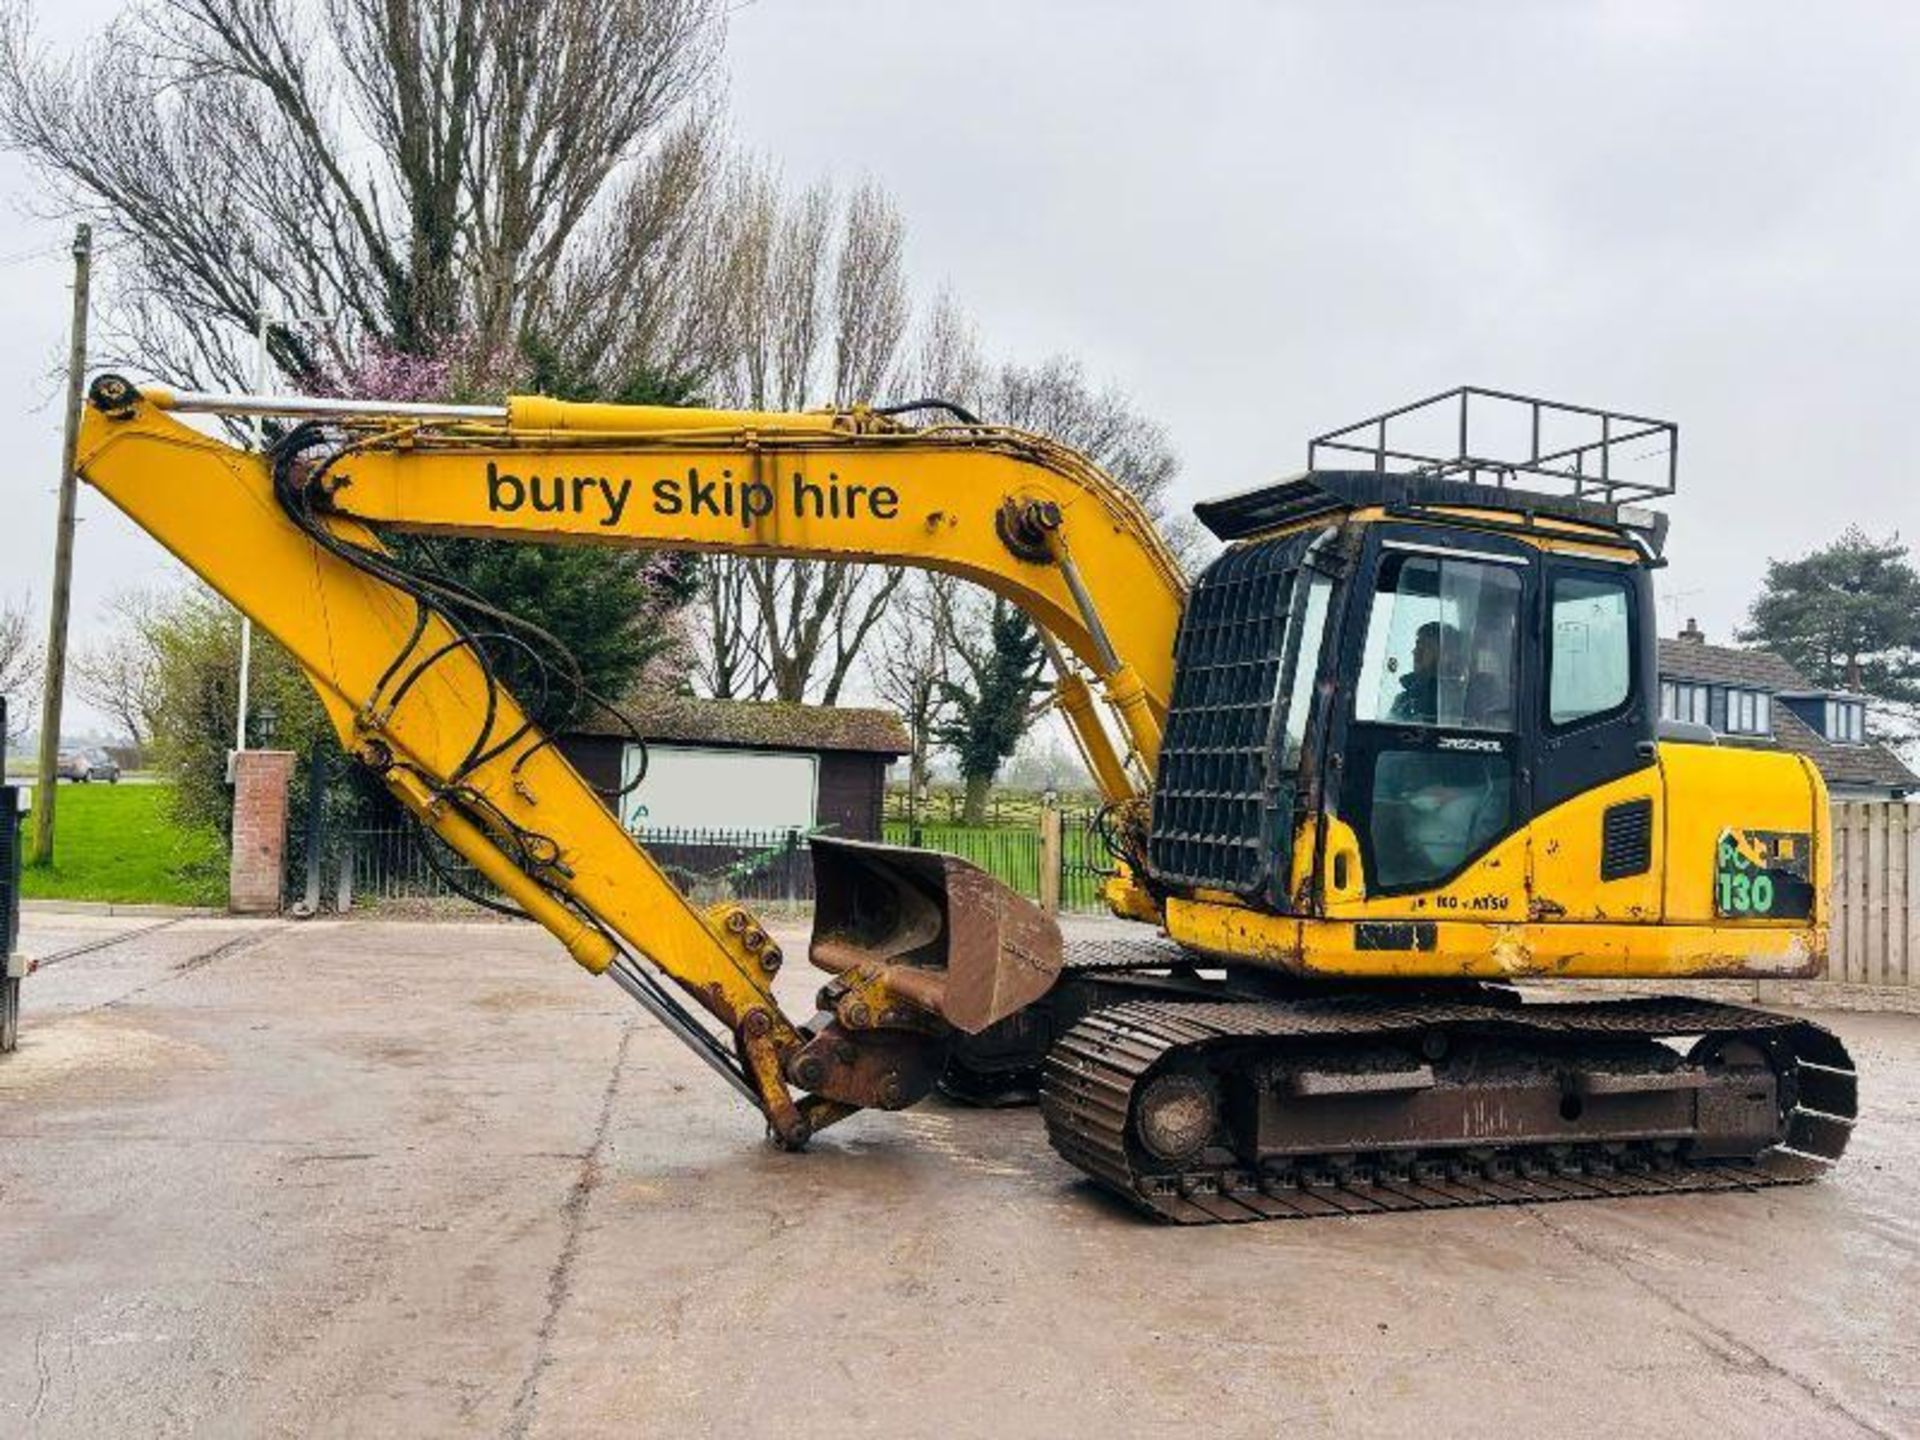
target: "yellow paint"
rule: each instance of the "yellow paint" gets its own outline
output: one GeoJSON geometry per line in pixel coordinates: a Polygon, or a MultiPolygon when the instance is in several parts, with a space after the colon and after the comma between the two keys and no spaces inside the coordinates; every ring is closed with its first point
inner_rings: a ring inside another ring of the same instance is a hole
{"type": "MultiPolygon", "coordinates": [[[[1511,531],[1512,512],[1464,506],[1424,506],[1422,518],[1443,524],[1448,520],[1498,527],[1503,538],[1543,551],[1630,565],[1641,563],[1641,554],[1612,531],[1568,519],[1538,515],[1532,517],[1533,529],[1527,532],[1511,531]]],[[[1260,540],[1300,531],[1324,529],[1330,521],[1325,514],[1263,530],[1251,539],[1260,540]]],[[[1362,506],[1342,513],[1343,522],[1369,524],[1398,518],[1381,506],[1362,506]]]]}
{"type": "MultiPolygon", "coordinates": [[[[1664,818],[1667,812],[1660,767],[1656,765],[1573,797],[1533,821],[1528,830],[1522,861],[1530,875],[1520,915],[1566,922],[1603,921],[1634,923],[1657,921],[1662,913],[1661,877],[1667,854],[1664,818]],[[1650,800],[1654,808],[1651,866],[1645,874],[1602,882],[1600,877],[1604,813],[1612,806],[1639,800],[1650,800]]],[[[1711,863],[1711,849],[1704,860],[1711,863]]]]}
{"type": "Polygon", "coordinates": [[[1100,721],[1091,689],[1076,671],[1057,678],[1053,698],[1065,717],[1089,772],[1094,777],[1102,795],[1109,798],[1127,795],[1131,788],[1123,762],[1113,747],[1105,726],[1100,721]]]}
{"type": "MultiPolygon", "coordinates": [[[[1174,642],[1187,591],[1177,566],[1137,502],[1081,457],[1043,438],[991,427],[904,428],[864,410],[797,415],[576,404],[517,396],[507,423],[405,428],[366,440],[330,472],[340,537],[377,549],[372,526],[470,536],[910,565],[965,577],[1018,604],[1096,676],[1130,750],[1124,761],[1107,738],[1085,683],[1068,676],[1058,694],[1109,801],[1137,801],[1127,763],[1153,773],[1172,691],[1174,642]],[[1009,514],[1059,516],[1028,560],[1016,557],[1000,532],[1009,514]],[[1107,654],[1051,558],[1070,550],[1112,646],[1107,654]]],[[[799,1042],[745,936],[759,933],[745,912],[696,913],[557,751],[533,732],[462,779],[485,804],[462,813],[436,797],[481,727],[486,693],[479,668],[465,649],[449,648],[397,707],[369,703],[416,620],[410,598],[319,548],[280,512],[262,460],[176,422],[149,400],[117,420],[89,409],[79,440],[81,474],[296,657],[349,749],[392,754],[388,783],[402,802],[548,927],[588,970],[604,970],[621,944],[648,958],[737,1035],[769,1112],[827,1123],[846,1107],[791,1100],[778,1058],[799,1042]],[[556,859],[535,879],[508,857],[506,839],[472,817],[488,808],[552,842],[556,859]]],[[[1577,797],[1495,846],[1449,884],[1412,897],[1369,896],[1357,837],[1334,814],[1301,827],[1289,891],[1318,897],[1319,912],[1302,918],[1267,916],[1217,892],[1166,900],[1163,923],[1175,940],[1217,956],[1311,974],[1400,977],[1786,975],[1813,973],[1824,958],[1828,853],[1824,789],[1805,762],[1744,751],[1664,746],[1658,767],[1577,797]],[[1713,848],[1725,828],[1805,830],[1814,836],[1818,911],[1812,923],[1716,920],[1712,913],[1713,848]],[[1649,876],[1599,882],[1600,815],[1610,804],[1645,796],[1656,803],[1655,863],[1649,876]],[[1431,921],[1427,950],[1358,949],[1355,922],[1431,921]]],[[[1517,537],[1538,548],[1627,562],[1637,558],[1616,539],[1573,522],[1549,522],[1552,534],[1517,537]]],[[[1124,874],[1106,887],[1116,912],[1148,921],[1162,912],[1146,889],[1124,874]]],[[[432,621],[415,654],[437,651],[450,633],[432,621]]],[[[493,735],[513,732],[522,715],[503,700],[493,735]]]]}
{"type": "Polygon", "coordinates": [[[1182,944],[1218,958],[1300,973],[1332,977],[1401,978],[1658,978],[1799,977],[1820,973],[1826,954],[1826,926],[1772,924],[1710,925],[1449,921],[1434,922],[1434,948],[1420,951],[1359,950],[1351,922],[1275,916],[1233,905],[1194,902],[1175,897],[1165,903],[1167,933],[1182,944]]]}
{"type": "MultiPolygon", "coordinates": [[[[614,955],[609,930],[678,981],[717,1014],[732,1018],[773,1002],[758,968],[739,964],[565,760],[535,732],[467,777],[466,783],[517,824],[554,840],[569,878],[556,870],[552,889],[534,883],[474,821],[433,800],[426,784],[404,767],[438,778],[453,773],[480,727],[486,693],[479,666],[463,648],[449,649],[391,713],[369,713],[364,702],[413,629],[414,605],[406,596],[322,550],[287,520],[274,500],[264,462],[142,405],[131,419],[115,422],[89,409],[82,426],[79,462],[84,477],[291,653],[314,684],[345,746],[357,754],[376,741],[400,762],[386,777],[398,799],[550,930],[583,966],[598,973],[614,955]],[[517,783],[510,772],[529,750],[517,783]]],[[[521,712],[503,696],[493,734],[505,737],[522,722],[521,712]]],[[[452,637],[438,621],[431,623],[415,653],[430,654],[452,637]]],[[[363,527],[342,519],[336,531],[362,544],[375,544],[363,527]]]]}
{"type": "MultiPolygon", "coordinates": [[[[1094,670],[1150,774],[1171,689],[1173,637],[1186,596],[1180,572],[1136,501],[1083,459],[1050,441],[984,426],[909,432],[865,412],[795,416],[575,405],[524,397],[511,402],[511,423],[369,436],[332,471],[335,535],[370,551],[381,548],[369,524],[421,531],[915,564],[975,579],[1018,603],[1094,670]],[[1016,560],[994,527],[1004,500],[1053,506],[1120,660],[1107,664],[1054,563],[1016,560]],[[691,486],[690,474],[735,485],[733,515],[699,514],[687,488],[677,508],[653,504],[656,484],[691,486]],[[547,477],[549,509],[499,504],[536,474],[547,477]],[[758,476],[775,499],[762,513],[738,503],[740,483],[758,476]]],[[[773,999],[758,924],[743,912],[697,913],[556,749],[531,728],[501,754],[457,776],[470,798],[458,807],[441,798],[484,727],[488,689],[477,661],[436,618],[413,643],[412,656],[438,655],[396,705],[381,679],[412,637],[417,608],[409,596],[320,547],[281,512],[264,459],[181,424],[148,398],[116,418],[88,407],[78,445],[81,475],[294,656],[349,751],[385,762],[387,785],[402,803],[553,934],[585,969],[604,972],[623,946],[648,959],[729,1029],[774,1121],[825,1123],[848,1109],[811,1101],[797,1111],[779,1067],[802,1036],[773,999]],[[492,815],[540,838],[533,875],[492,815]]],[[[1114,800],[1133,799],[1134,789],[1103,734],[1089,744],[1114,800]]],[[[525,720],[512,698],[500,696],[489,735],[498,743],[525,720]]],[[[1074,695],[1067,713],[1095,726],[1099,718],[1074,695]]]]}
{"type": "MultiPolygon", "coordinates": [[[[1831,873],[1830,806],[1822,777],[1812,762],[1801,756],[1738,746],[1662,745],[1662,768],[1668,793],[1667,826],[1669,862],[1665,874],[1665,914],[1680,922],[1711,922],[1714,918],[1714,853],[1721,833],[1728,828],[1806,833],[1813,836],[1815,923],[1826,924],[1831,873]]],[[[1739,922],[1742,927],[1770,922],[1739,922]]]]}
{"type": "MultiPolygon", "coordinates": [[[[1781,977],[1817,974],[1825,967],[1831,850],[1826,793],[1817,771],[1801,757],[1732,747],[1660,745],[1656,765],[1572,798],[1493,846],[1448,884],[1410,895],[1367,896],[1356,835],[1338,816],[1327,816],[1318,913],[1299,917],[1267,915],[1217,893],[1167,899],[1164,924],[1173,939],[1209,954],[1304,973],[1340,976],[1476,976],[1560,975],[1587,978],[1781,977]],[[1720,833],[1729,828],[1805,833],[1813,838],[1815,911],[1811,921],[1716,918],[1713,906],[1714,857],[1720,833]],[[1601,817],[1612,804],[1651,798],[1655,808],[1652,866],[1646,875],[1600,881],[1601,817]],[[1431,921],[1435,939],[1431,950],[1359,950],[1354,941],[1354,922],[1431,921]]],[[[1305,826],[1296,838],[1294,894],[1312,872],[1312,829],[1305,826]]]]}
{"type": "MultiPolygon", "coordinates": [[[[1098,676],[1133,750],[1152,772],[1172,690],[1174,637],[1187,592],[1181,571],[1136,500],[1076,453],[1044,439],[994,427],[898,428],[862,413],[791,415],[587,405],[516,396],[510,426],[468,426],[452,432],[420,432],[347,458],[335,471],[350,482],[335,497],[341,510],[369,523],[422,532],[907,565],[963,576],[1020,606],[1098,676]],[[1056,564],[1016,559],[995,525],[1008,500],[1057,506],[1074,562],[1097,603],[1119,664],[1106,663],[1056,564]],[[567,481],[559,509],[536,509],[527,485],[536,476],[551,500],[554,478],[567,481]]],[[[1101,766],[1103,786],[1124,780],[1115,766],[1101,766]]],[[[1082,742],[1097,751],[1102,740],[1085,730],[1082,742]]]]}
{"type": "Polygon", "coordinates": [[[1102,899],[1112,913],[1121,918],[1156,925],[1161,921],[1160,909],[1153,896],[1138,883],[1123,862],[1118,865],[1120,873],[1107,879],[1102,886],[1102,899]]]}

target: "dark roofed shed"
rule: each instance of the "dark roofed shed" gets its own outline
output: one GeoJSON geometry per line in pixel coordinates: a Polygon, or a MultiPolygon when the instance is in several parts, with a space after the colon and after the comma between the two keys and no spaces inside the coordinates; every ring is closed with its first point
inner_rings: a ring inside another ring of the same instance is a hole
{"type": "MultiPolygon", "coordinates": [[[[880,839],[887,766],[910,748],[904,726],[892,712],[875,708],[831,707],[773,702],[719,701],[659,693],[630,695],[619,707],[651,748],[662,753],[681,749],[812,755],[818,764],[814,825],[853,839],[880,839]]],[[[573,764],[604,792],[620,787],[628,751],[627,728],[612,716],[596,713],[562,735],[559,746],[573,764]]]]}

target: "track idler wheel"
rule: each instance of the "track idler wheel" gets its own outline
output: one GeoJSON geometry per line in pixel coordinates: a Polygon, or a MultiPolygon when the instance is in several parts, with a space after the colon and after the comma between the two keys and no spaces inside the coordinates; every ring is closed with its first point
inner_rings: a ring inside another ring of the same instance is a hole
{"type": "Polygon", "coordinates": [[[1136,1100],[1135,1131],[1142,1146],[1158,1160],[1177,1166],[1198,1157],[1213,1137],[1220,1119],[1214,1087],[1201,1076],[1179,1072],[1161,1074],[1148,1082],[1136,1100]]]}

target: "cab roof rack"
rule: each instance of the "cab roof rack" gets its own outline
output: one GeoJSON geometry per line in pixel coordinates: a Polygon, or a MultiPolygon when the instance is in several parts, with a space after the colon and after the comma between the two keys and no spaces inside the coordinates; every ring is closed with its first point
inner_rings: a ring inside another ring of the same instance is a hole
{"type": "Polygon", "coordinates": [[[1230,541],[1325,515],[1370,506],[1409,516],[1435,508],[1510,512],[1512,520],[1475,522],[1494,528],[1533,530],[1540,517],[1592,526],[1626,538],[1654,561],[1663,549],[1668,518],[1638,503],[1667,497],[1677,489],[1678,426],[1671,422],[1466,385],[1317,436],[1309,445],[1309,472],[1297,477],[1195,506],[1195,514],[1217,538],[1230,541]],[[1533,481],[1525,490],[1514,486],[1516,476],[1533,481]]]}
{"type": "Polygon", "coordinates": [[[1309,446],[1308,469],[1369,469],[1504,488],[1520,475],[1549,480],[1549,491],[1610,506],[1662,499],[1677,490],[1678,425],[1673,422],[1473,386],[1461,386],[1314,437],[1309,446]]]}
{"type": "Polygon", "coordinates": [[[1619,537],[1638,548],[1650,561],[1658,561],[1664,548],[1668,516],[1644,507],[1404,473],[1380,473],[1369,470],[1323,470],[1196,505],[1193,512],[1216,538],[1229,542],[1288,526],[1364,508],[1380,508],[1397,518],[1430,519],[1432,510],[1449,510],[1448,523],[1462,523],[1457,512],[1466,508],[1483,514],[1471,523],[1478,528],[1539,533],[1541,519],[1586,525],[1619,537]]]}

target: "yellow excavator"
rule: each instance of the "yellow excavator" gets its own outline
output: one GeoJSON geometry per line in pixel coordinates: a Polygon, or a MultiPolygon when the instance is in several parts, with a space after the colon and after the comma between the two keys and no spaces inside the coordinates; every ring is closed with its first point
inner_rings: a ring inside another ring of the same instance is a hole
{"type": "Polygon", "coordinates": [[[478,407],[189,393],[96,377],[77,450],[83,476],[299,661],[347,750],[509,903],[655,1015],[763,1113],[774,1141],[791,1148],[858,1109],[908,1107],[939,1087],[990,1102],[1036,1091],[1051,1143],[1067,1160],[1147,1213],[1186,1224],[1770,1185],[1811,1179],[1840,1156],[1857,1109],[1854,1065],[1831,1032],[1795,1017],[1685,996],[1541,1000],[1513,983],[1539,977],[1630,981],[1814,975],[1825,962],[1828,799],[1811,764],[1659,721],[1651,573],[1660,563],[1678,430],[1660,421],[1467,388],[1319,437],[1300,476],[1196,507],[1223,549],[1191,585],[1139,503],[1079,453],[936,402],[790,414],[565,402],[530,396],[478,407]],[[1058,703],[1105,801],[1099,829],[1114,859],[1105,899],[1141,938],[1065,945],[1053,918],[961,860],[893,847],[815,840],[817,1014],[785,1014],[771,987],[782,953],[744,906],[692,906],[552,743],[552,714],[589,701],[559,656],[548,693],[523,706],[500,678],[512,659],[552,649],[538,625],[494,609],[431,562],[436,535],[919,566],[972,580],[1022,608],[1047,640],[1058,703]],[[1496,403],[1530,418],[1530,439],[1491,456],[1473,442],[1468,417],[1496,403]],[[250,452],[186,422],[188,416],[273,416],[279,440],[250,452]],[[1399,436],[1436,406],[1459,409],[1458,446],[1412,448],[1399,436]],[[1633,446],[1666,454],[1664,478],[1622,479],[1633,446]],[[1542,440],[1577,422],[1598,438],[1542,440]]]}

